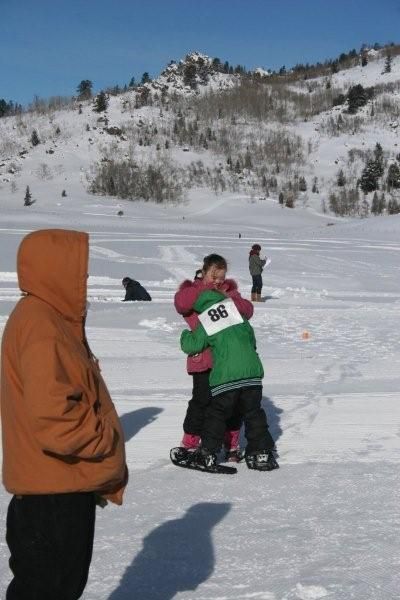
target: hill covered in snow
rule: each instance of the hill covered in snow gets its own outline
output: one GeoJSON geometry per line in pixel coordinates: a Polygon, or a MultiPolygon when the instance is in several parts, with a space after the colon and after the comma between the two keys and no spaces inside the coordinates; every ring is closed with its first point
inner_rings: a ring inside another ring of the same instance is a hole
{"type": "Polygon", "coordinates": [[[400,86],[400,59],[398,46],[365,50],[360,54],[353,52],[325,65],[301,66],[275,73],[259,67],[252,72],[194,51],[178,62],[172,61],[157,78],[125,90],[111,90],[105,95],[105,106],[99,106],[96,99],[71,99],[67,104],[55,100],[38,102],[33,110],[0,119],[0,201],[23,205],[27,185],[35,201],[40,203],[40,191],[45,185],[54,190],[55,200],[73,194],[76,184],[88,192],[128,200],[141,199],[175,203],[192,197],[199,188],[218,194],[226,192],[247,196],[254,202],[276,202],[289,209],[305,208],[334,215],[361,216],[398,212],[400,196],[399,102],[400,86]]]}

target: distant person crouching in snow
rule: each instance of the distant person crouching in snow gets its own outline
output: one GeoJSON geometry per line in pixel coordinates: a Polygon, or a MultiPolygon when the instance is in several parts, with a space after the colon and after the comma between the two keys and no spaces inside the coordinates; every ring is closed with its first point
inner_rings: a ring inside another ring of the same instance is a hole
{"type": "Polygon", "coordinates": [[[258,244],[254,244],[251,249],[249,256],[249,270],[252,277],[252,281],[253,283],[251,291],[251,301],[262,301],[261,294],[263,284],[262,277],[262,272],[267,262],[267,258],[261,259],[260,256],[261,246],[258,244]]]}
{"type": "Polygon", "coordinates": [[[139,282],[128,277],[123,277],[122,284],[127,292],[123,301],[151,301],[152,299],[150,295],[147,291],[139,282]]]}

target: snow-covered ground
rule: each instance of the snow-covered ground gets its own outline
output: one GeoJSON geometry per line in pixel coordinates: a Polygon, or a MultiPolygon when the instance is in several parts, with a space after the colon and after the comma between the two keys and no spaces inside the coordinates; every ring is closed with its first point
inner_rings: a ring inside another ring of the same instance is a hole
{"type": "MultiPolygon", "coordinates": [[[[228,194],[216,197],[198,191],[186,205],[168,207],[85,196],[77,181],[68,198],[55,200],[51,181],[41,183],[40,202],[26,209],[12,196],[1,194],[0,233],[0,330],[19,295],[15,270],[15,253],[21,238],[30,230],[45,227],[68,227],[91,232],[88,339],[99,358],[126,433],[130,479],[123,508],[110,506],[98,512],[94,557],[84,600],[247,600],[312,600],[323,598],[338,600],[389,600],[398,596],[400,586],[399,501],[400,434],[400,217],[384,217],[352,222],[323,217],[306,210],[284,210],[272,201],[257,201],[228,194]],[[206,254],[215,251],[225,256],[244,296],[251,292],[246,257],[253,242],[259,242],[272,261],[264,276],[265,303],[255,305],[253,323],[265,368],[264,403],[279,452],[280,469],[269,474],[250,471],[240,463],[237,476],[215,476],[178,469],[169,462],[168,449],[180,442],[182,421],[192,386],[178,342],[184,322],[174,311],[173,295],[181,279],[192,276],[206,254]],[[124,293],[120,281],[125,274],[140,280],[154,297],[151,303],[120,303],[124,293]],[[116,216],[121,205],[125,215],[116,216]]],[[[11,576],[7,567],[8,552],[3,535],[0,544],[0,599],[11,576]]],[[[9,495],[0,491],[0,517],[3,528],[9,495]]]]}

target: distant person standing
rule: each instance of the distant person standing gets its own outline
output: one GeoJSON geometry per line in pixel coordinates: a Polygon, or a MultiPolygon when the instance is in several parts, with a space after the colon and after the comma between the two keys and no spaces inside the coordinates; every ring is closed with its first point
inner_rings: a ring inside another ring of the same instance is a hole
{"type": "Polygon", "coordinates": [[[262,300],[261,296],[262,286],[263,288],[262,272],[267,262],[267,258],[262,259],[260,258],[261,246],[258,244],[254,244],[251,249],[249,256],[249,270],[252,277],[252,281],[253,283],[251,291],[251,299],[254,303],[256,301],[261,302],[262,300]]]}
{"type": "Polygon", "coordinates": [[[129,277],[123,277],[122,284],[127,292],[123,301],[151,301],[152,299],[150,295],[147,291],[138,281],[134,280],[129,277]]]}

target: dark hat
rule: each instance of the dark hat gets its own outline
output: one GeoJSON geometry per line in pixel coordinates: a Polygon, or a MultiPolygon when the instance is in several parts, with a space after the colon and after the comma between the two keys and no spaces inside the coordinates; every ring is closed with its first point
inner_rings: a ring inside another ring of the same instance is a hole
{"type": "Polygon", "coordinates": [[[261,249],[261,246],[258,244],[253,244],[252,249],[258,251],[262,250],[261,249]]]}

